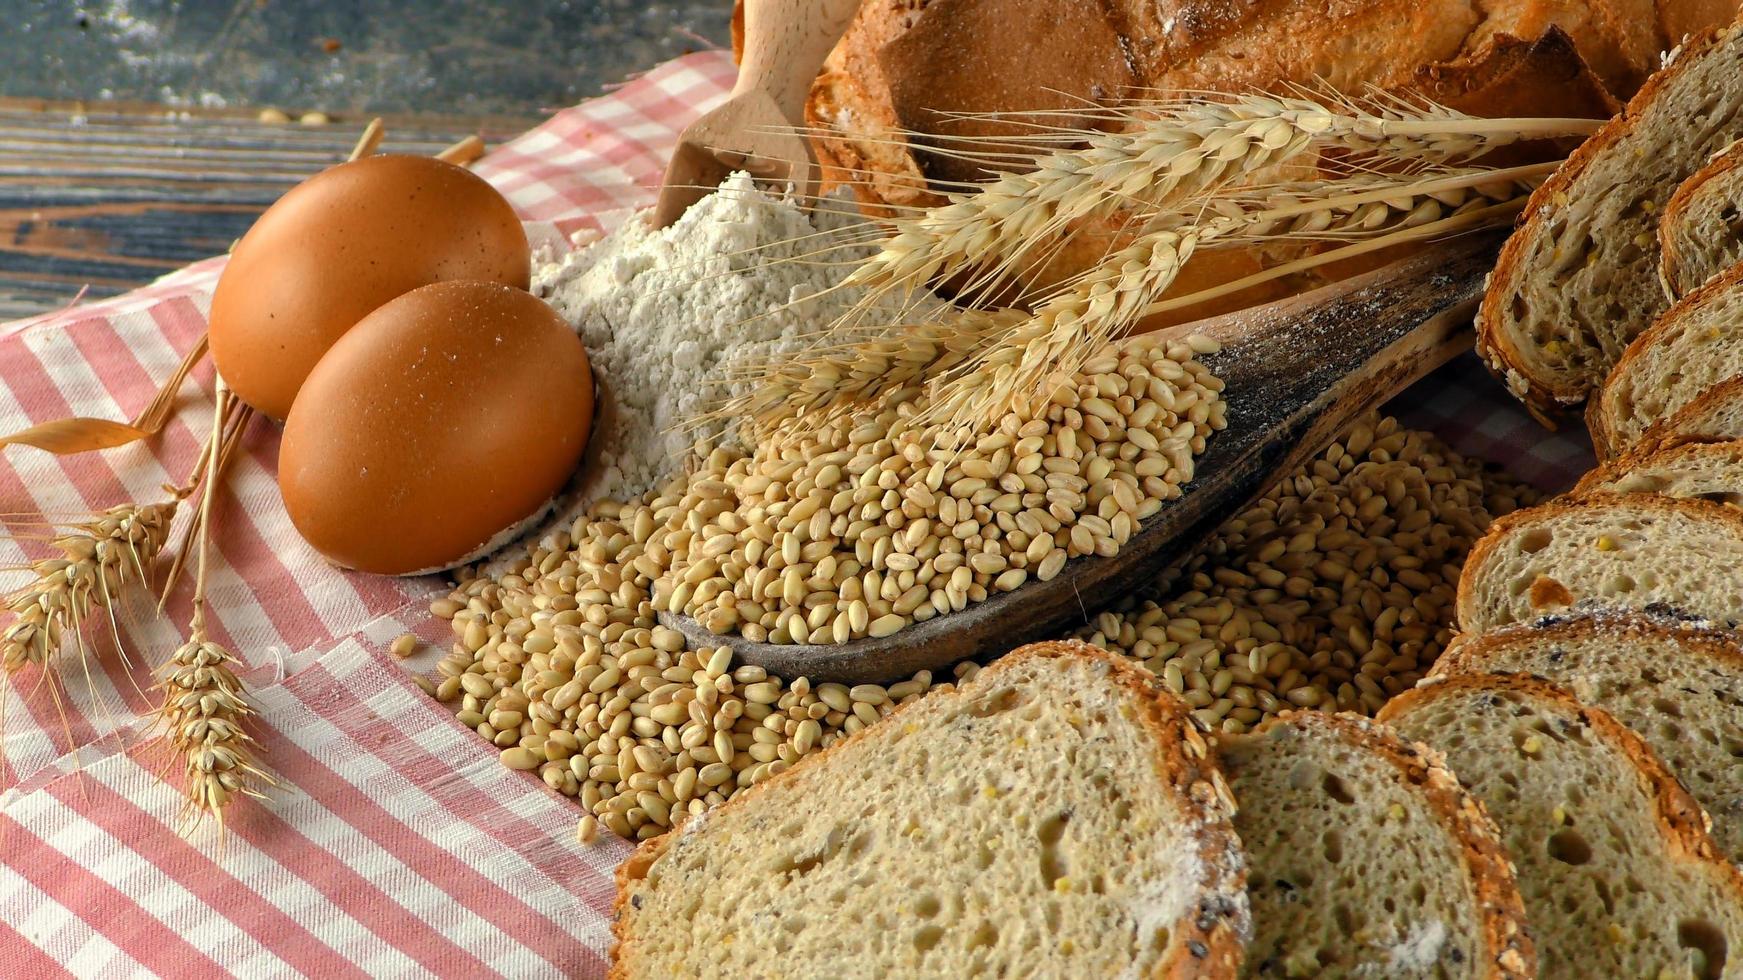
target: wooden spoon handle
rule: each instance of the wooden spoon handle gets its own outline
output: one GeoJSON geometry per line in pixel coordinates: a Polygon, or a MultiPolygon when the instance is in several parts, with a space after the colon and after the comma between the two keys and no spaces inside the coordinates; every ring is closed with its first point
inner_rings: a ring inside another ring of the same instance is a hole
{"type": "Polygon", "coordinates": [[[788,121],[797,125],[803,118],[803,108],[813,81],[858,8],[860,0],[744,0],[744,49],[734,93],[759,90],[768,94],[788,121]]]}

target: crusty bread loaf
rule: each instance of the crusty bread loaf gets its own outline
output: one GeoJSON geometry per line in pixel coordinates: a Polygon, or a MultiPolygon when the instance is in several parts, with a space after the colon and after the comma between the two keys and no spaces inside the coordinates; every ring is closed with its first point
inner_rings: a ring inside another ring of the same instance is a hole
{"type": "Polygon", "coordinates": [[[1378,717],[1411,738],[1441,750],[1464,785],[1481,800],[1498,825],[1512,857],[1536,947],[1540,975],[1546,978],[1735,977],[1743,967],[1743,876],[1719,854],[1705,828],[1705,813],[1639,738],[1602,710],[1586,706],[1547,682],[1520,675],[1461,675],[1428,682],[1391,700],[1378,717]]]}
{"type": "Polygon", "coordinates": [[[1734,142],[1681,184],[1666,205],[1658,230],[1663,278],[1673,296],[1683,296],[1743,259],[1743,165],[1743,143],[1734,142]]]}
{"type": "Polygon", "coordinates": [[[1743,439],[1714,442],[1687,442],[1639,448],[1588,472],[1574,488],[1575,495],[1603,491],[1626,493],[1656,493],[1671,497],[1698,498],[1737,505],[1743,503],[1743,439]]]}
{"type": "Polygon", "coordinates": [[[1434,674],[1525,673],[1543,677],[1564,688],[1583,703],[1604,709],[1642,737],[1711,817],[1714,841],[1729,860],[1743,866],[1743,650],[1735,633],[1667,623],[1641,616],[1575,618],[1536,626],[1516,626],[1456,639],[1436,664],[1434,674]]]}
{"type": "Polygon", "coordinates": [[[1678,499],[1651,494],[1594,493],[1571,501],[1558,500],[1501,517],[1472,549],[1461,575],[1456,603],[1460,630],[1473,633],[1575,610],[1596,609],[1640,610],[1728,624],[1743,621],[1743,513],[1725,505],[1697,499],[1678,499]]]}
{"type": "Polygon", "coordinates": [[[1220,738],[1219,755],[1237,800],[1236,830],[1247,847],[1250,866],[1248,893],[1254,925],[1243,968],[1243,976],[1353,976],[1445,978],[1534,977],[1522,903],[1496,828],[1436,754],[1361,716],[1296,711],[1274,720],[1253,734],[1220,738]]]}
{"type": "Polygon", "coordinates": [[[1587,409],[1587,423],[1600,458],[1611,458],[1634,446],[1655,423],[1667,418],[1716,383],[1743,373],[1743,266],[1738,266],[1711,280],[1669,308],[1632,343],[1610,371],[1587,409]]]}
{"type": "Polygon", "coordinates": [[[1655,75],[1620,114],[1586,142],[1531,196],[1520,226],[1503,249],[1477,316],[1479,353],[1515,394],[1540,413],[1577,407],[1668,303],[1659,283],[1654,235],[1659,214],[1675,188],[1716,150],[1743,133],[1743,85],[1733,84],[1743,66],[1743,30],[1732,27],[1688,44],[1667,68],[1655,75]]]}
{"type": "MultiPolygon", "coordinates": [[[[1329,85],[1347,93],[1415,87],[1456,108],[1484,115],[1604,116],[1649,73],[1664,39],[1650,0],[1340,0],[1261,0],[1238,4],[1217,0],[867,0],[813,87],[806,121],[819,135],[819,155],[832,177],[860,176],[855,188],[867,206],[935,203],[943,182],[980,177],[974,163],[920,149],[960,139],[1011,134],[1013,125],[955,118],[951,114],[1073,109],[1121,99],[1132,91],[1276,91],[1292,85],[1329,85]],[[1537,45],[1555,29],[1572,42],[1537,45]]],[[[1089,129],[1099,123],[1091,113],[1048,119],[1089,129]]]]}
{"type": "Polygon", "coordinates": [[[935,692],[639,849],[619,867],[614,974],[619,977],[738,976],[1072,976],[1233,977],[1247,928],[1244,857],[1231,825],[1232,799],[1186,706],[1130,662],[1081,643],[1042,643],[1012,652],[956,691],[935,692]]]}

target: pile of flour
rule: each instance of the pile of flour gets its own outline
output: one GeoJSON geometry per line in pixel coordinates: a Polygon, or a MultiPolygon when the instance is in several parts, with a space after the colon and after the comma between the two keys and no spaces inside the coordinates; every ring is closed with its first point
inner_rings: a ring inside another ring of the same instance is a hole
{"type": "Polygon", "coordinates": [[[792,202],[757,190],[748,174],[738,172],[666,230],[654,230],[640,214],[603,239],[535,269],[532,288],[577,329],[591,358],[599,391],[595,425],[577,487],[561,508],[570,516],[593,501],[638,495],[674,473],[698,438],[715,445],[732,438],[734,425],[719,420],[697,428],[680,428],[751,383],[732,367],[756,364],[805,346],[856,297],[844,291],[819,296],[845,278],[868,250],[846,243],[866,237],[847,203],[811,215],[792,202]]]}

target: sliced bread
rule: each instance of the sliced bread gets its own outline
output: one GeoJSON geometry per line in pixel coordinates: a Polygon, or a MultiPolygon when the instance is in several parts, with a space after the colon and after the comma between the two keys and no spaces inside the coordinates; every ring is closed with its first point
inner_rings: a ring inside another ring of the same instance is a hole
{"type": "Polygon", "coordinates": [[[1378,717],[1405,735],[1442,751],[1465,787],[1479,799],[1498,825],[1513,860],[1537,952],[1539,973],[1546,978],[1736,977],[1743,968],[1743,875],[1720,855],[1706,829],[1705,814],[1638,736],[1603,711],[1579,704],[1571,695],[1547,682],[1522,675],[1464,675],[1429,681],[1389,702],[1378,717]]]}
{"type": "Polygon", "coordinates": [[[1456,605],[1460,630],[1472,633],[1576,610],[1609,609],[1637,610],[1731,625],[1743,620],[1743,513],[1719,503],[1654,495],[1599,492],[1571,500],[1559,500],[1504,516],[1472,549],[1461,574],[1456,605]]]}
{"type": "Polygon", "coordinates": [[[1615,457],[1640,441],[1654,423],[1667,418],[1715,384],[1743,373],[1743,265],[1731,269],[1678,301],[1632,343],[1610,371],[1588,407],[1586,416],[1594,444],[1602,458],[1615,457]]]}
{"type": "Polygon", "coordinates": [[[1743,374],[1711,386],[1668,417],[1654,424],[1641,439],[1642,443],[1669,442],[1688,440],[1725,440],[1743,438],[1743,374]]]}
{"type": "Polygon", "coordinates": [[[1526,673],[1543,677],[1570,691],[1580,702],[1604,709],[1643,738],[1712,818],[1712,834],[1722,853],[1735,864],[1743,865],[1743,649],[1734,633],[1665,623],[1641,616],[1575,618],[1534,627],[1511,627],[1457,639],[1436,665],[1435,674],[1526,673]]]}
{"type": "Polygon", "coordinates": [[[1352,976],[1446,978],[1530,977],[1534,955],[1525,927],[1523,906],[1495,826],[1434,753],[1363,717],[1317,712],[1291,712],[1251,734],[1220,738],[1218,751],[1237,801],[1236,829],[1248,849],[1250,902],[1254,926],[1243,969],[1245,976],[1352,976]]]}
{"type": "Polygon", "coordinates": [[[1654,232],[1664,205],[1683,180],[1701,167],[1711,154],[1743,133],[1743,30],[1730,27],[1684,44],[1668,66],[1651,77],[1620,114],[1578,148],[1561,168],[1532,195],[1521,224],[1502,251],[1477,317],[1479,353],[1515,394],[1542,413],[1577,407],[1638,335],[1667,304],[1658,277],[1654,232]]]}
{"type": "Polygon", "coordinates": [[[1683,296],[1743,259],[1743,165],[1743,144],[1734,142],[1682,183],[1666,205],[1658,230],[1663,278],[1674,296],[1683,296]]]}
{"type": "Polygon", "coordinates": [[[617,871],[615,977],[740,976],[972,976],[989,975],[1235,977],[1247,928],[1244,858],[1231,824],[1233,800],[1187,707],[1144,670],[1085,643],[1041,643],[1018,649],[957,690],[936,692],[637,849],[617,871]]]}
{"type": "Polygon", "coordinates": [[[1574,488],[1575,496],[1603,491],[1627,493],[1653,493],[1682,498],[1697,498],[1732,504],[1743,504],[1743,439],[1717,442],[1684,442],[1659,446],[1645,445],[1588,472],[1574,488]]]}

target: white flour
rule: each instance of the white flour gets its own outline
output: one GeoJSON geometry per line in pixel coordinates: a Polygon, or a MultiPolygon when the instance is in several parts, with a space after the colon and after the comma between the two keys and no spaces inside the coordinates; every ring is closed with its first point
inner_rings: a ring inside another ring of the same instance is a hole
{"type": "MultiPolygon", "coordinates": [[[[713,441],[731,437],[733,426],[716,422],[699,430],[679,431],[678,426],[744,389],[745,381],[727,377],[731,365],[759,362],[806,345],[850,299],[842,294],[816,295],[845,278],[862,249],[835,249],[813,261],[798,261],[825,246],[809,216],[796,205],[756,190],[748,175],[739,172],[667,230],[655,232],[640,215],[604,239],[535,270],[532,289],[577,328],[589,354],[600,391],[594,429],[577,488],[564,509],[569,518],[593,500],[637,495],[674,473],[699,435],[713,441]]],[[[840,244],[853,219],[834,211],[819,218],[840,244]]]]}

